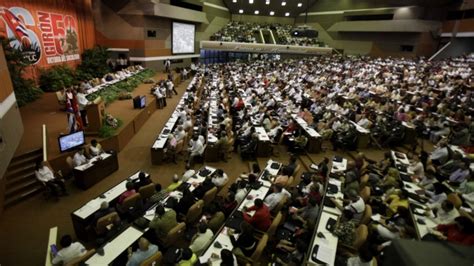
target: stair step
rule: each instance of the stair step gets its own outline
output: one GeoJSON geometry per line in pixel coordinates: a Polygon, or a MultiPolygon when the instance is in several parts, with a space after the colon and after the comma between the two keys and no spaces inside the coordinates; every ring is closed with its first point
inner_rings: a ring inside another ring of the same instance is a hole
{"type": "Polygon", "coordinates": [[[7,171],[13,170],[24,164],[28,164],[35,163],[39,160],[42,160],[42,153],[40,154],[35,154],[28,157],[23,158],[19,159],[12,159],[7,169],[7,171]]]}
{"type": "Polygon", "coordinates": [[[5,188],[5,198],[8,198],[15,194],[22,193],[25,191],[23,190],[28,190],[33,187],[42,187],[42,184],[38,181],[36,179],[32,179],[32,180],[27,181],[17,184],[13,186],[9,186],[5,188]]]}
{"type": "Polygon", "coordinates": [[[41,187],[34,187],[29,190],[25,191],[22,193],[5,199],[4,206],[6,207],[10,207],[17,203],[38,193],[42,191],[44,189],[41,187]]]}
{"type": "Polygon", "coordinates": [[[29,172],[20,175],[12,176],[7,180],[6,187],[11,186],[17,183],[24,182],[31,179],[34,180],[36,180],[36,176],[35,176],[34,172],[29,172]]]}
{"type": "Polygon", "coordinates": [[[12,158],[11,162],[13,162],[17,160],[21,160],[25,158],[31,157],[39,154],[42,155],[43,151],[43,149],[41,148],[33,150],[32,150],[16,156],[13,158],[12,158]]]}
{"type": "Polygon", "coordinates": [[[26,164],[13,170],[10,170],[6,172],[5,176],[7,179],[8,180],[12,178],[13,178],[14,180],[15,176],[19,176],[25,174],[31,173],[34,172],[35,168],[35,163],[29,163],[31,164],[26,164]]]}

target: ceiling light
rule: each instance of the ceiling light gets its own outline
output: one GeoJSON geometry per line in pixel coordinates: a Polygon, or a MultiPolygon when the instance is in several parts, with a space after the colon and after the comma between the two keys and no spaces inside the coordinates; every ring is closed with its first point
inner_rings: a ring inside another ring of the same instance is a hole
{"type": "Polygon", "coordinates": [[[253,4],[254,2],[254,0],[249,0],[249,4],[253,4]]]}
{"type": "Polygon", "coordinates": [[[298,3],[297,5],[298,7],[302,7],[302,3],[298,3]]]}
{"type": "Polygon", "coordinates": [[[266,5],[269,5],[270,4],[270,0],[266,0],[266,5]]]}
{"type": "Polygon", "coordinates": [[[258,12],[260,11],[256,10],[254,12],[255,15],[258,15],[260,13],[258,12]]]}
{"type": "Polygon", "coordinates": [[[270,11],[270,16],[272,16],[276,13],[274,11],[270,11]]]}
{"type": "Polygon", "coordinates": [[[243,13],[243,9],[239,9],[239,13],[242,14],[243,13]]]}
{"type": "Polygon", "coordinates": [[[236,3],[238,1],[236,0],[232,0],[233,3],[236,3]]]}
{"type": "Polygon", "coordinates": [[[290,14],[291,13],[287,12],[286,11],[285,16],[290,16],[290,14]]]}
{"type": "Polygon", "coordinates": [[[286,2],[284,0],[281,4],[282,6],[286,6],[286,2]]]}

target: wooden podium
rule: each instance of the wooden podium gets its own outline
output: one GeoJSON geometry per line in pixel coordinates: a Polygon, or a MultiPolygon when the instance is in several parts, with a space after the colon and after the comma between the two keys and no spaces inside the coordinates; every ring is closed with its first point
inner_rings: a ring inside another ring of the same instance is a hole
{"type": "Polygon", "coordinates": [[[99,96],[89,105],[86,106],[88,122],[89,125],[86,129],[86,133],[95,134],[97,134],[102,126],[104,118],[105,118],[105,106],[104,102],[100,96],[99,96]]]}

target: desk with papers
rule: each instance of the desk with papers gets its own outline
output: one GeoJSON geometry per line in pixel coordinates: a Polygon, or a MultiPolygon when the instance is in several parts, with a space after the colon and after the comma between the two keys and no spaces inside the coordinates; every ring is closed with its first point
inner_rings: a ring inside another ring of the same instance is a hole
{"type": "Polygon", "coordinates": [[[76,235],[81,239],[85,239],[87,235],[87,228],[91,223],[93,218],[93,214],[100,209],[101,202],[107,202],[111,205],[122,193],[126,191],[126,183],[130,180],[137,180],[140,172],[139,171],[129,177],[99,196],[91,200],[78,209],[71,213],[71,217],[76,235]]]}
{"type": "Polygon", "coordinates": [[[78,166],[73,169],[74,177],[77,186],[85,190],[89,188],[103,179],[114,172],[119,169],[117,154],[114,152],[110,153],[103,153],[90,159],[85,165],[78,166]]]}

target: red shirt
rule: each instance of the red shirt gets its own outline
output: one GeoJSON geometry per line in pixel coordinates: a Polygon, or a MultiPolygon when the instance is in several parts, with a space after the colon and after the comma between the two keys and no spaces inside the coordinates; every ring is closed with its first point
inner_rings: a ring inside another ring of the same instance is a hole
{"type": "Polygon", "coordinates": [[[128,190],[124,192],[119,196],[118,203],[121,204],[122,204],[123,201],[130,196],[131,196],[137,192],[133,189],[132,190],[128,190]]]}
{"type": "Polygon", "coordinates": [[[469,235],[459,230],[458,226],[455,224],[446,224],[444,225],[442,224],[437,226],[437,230],[441,232],[447,237],[447,241],[459,244],[466,245],[474,245],[474,234],[469,235]]]}
{"type": "Polygon", "coordinates": [[[251,207],[246,210],[249,211],[255,210],[255,214],[251,217],[246,213],[243,213],[243,217],[245,221],[246,221],[257,229],[263,231],[267,231],[271,224],[271,217],[269,209],[265,204],[260,208],[258,210],[256,206],[251,207]]]}

